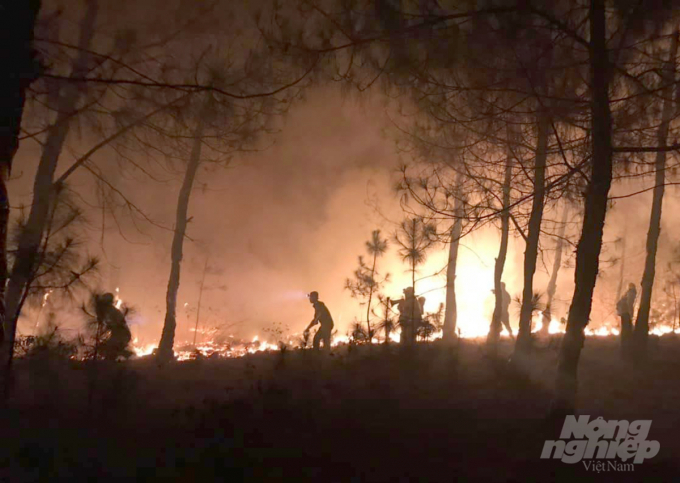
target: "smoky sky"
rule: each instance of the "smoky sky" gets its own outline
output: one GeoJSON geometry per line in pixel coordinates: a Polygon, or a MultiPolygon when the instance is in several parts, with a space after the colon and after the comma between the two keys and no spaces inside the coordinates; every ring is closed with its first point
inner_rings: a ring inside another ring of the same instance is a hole
{"type": "MultiPolygon", "coordinates": [[[[239,157],[230,168],[201,171],[190,201],[188,238],[185,245],[178,302],[178,340],[189,340],[195,322],[200,282],[207,262],[200,321],[205,326],[235,325],[230,331],[249,338],[276,322],[287,325],[291,332],[299,332],[313,314],[304,294],[316,289],[331,309],[341,334],[364,311],[343,287],[372,230],[380,227],[389,238],[403,214],[393,187],[401,159],[392,137],[383,133],[389,122],[379,95],[360,102],[343,97],[335,86],[315,89],[281,121],[279,131],[264,138],[262,151],[239,157]]],[[[88,250],[103,257],[97,288],[112,291],[118,286],[123,301],[136,310],[131,322],[136,336],[148,342],[158,339],[165,313],[165,293],[170,266],[171,232],[137,221],[136,225],[121,216],[120,232],[109,219],[102,246],[98,210],[89,210],[88,250]]],[[[616,290],[621,266],[613,261],[620,256],[620,245],[613,242],[626,231],[625,283],[640,283],[644,258],[644,242],[651,198],[648,193],[615,201],[608,215],[601,269],[593,306],[593,324],[613,321],[616,290]]],[[[473,314],[476,324],[485,324],[491,305],[492,272],[499,239],[497,228],[491,225],[463,239],[460,253],[458,291],[462,314],[473,314]]],[[[117,185],[158,224],[172,228],[182,172],[177,172],[160,182],[137,178],[118,178],[117,185]]],[[[668,221],[678,204],[671,188],[665,205],[657,280],[665,279],[663,267],[670,258],[678,230],[668,221]]],[[[513,297],[521,295],[523,242],[516,234],[511,240],[504,278],[513,297]]],[[[37,149],[28,146],[20,152],[21,172],[11,185],[14,206],[27,200],[37,149]]],[[[573,246],[566,246],[556,299],[557,313],[564,317],[573,289],[573,246]]],[[[393,282],[387,287],[387,294],[397,298],[408,283],[407,266],[399,260],[394,243],[379,267],[392,273],[393,282]]],[[[540,292],[545,290],[554,252],[554,239],[545,237],[535,285],[540,292]]],[[[431,277],[418,283],[431,301],[426,308],[435,311],[446,281],[441,277],[431,277]]],[[[435,247],[418,276],[426,277],[445,267],[448,246],[435,247]]],[[[87,191],[93,181],[83,172],[72,180],[71,189],[87,191]]],[[[77,311],[70,311],[62,323],[75,329],[84,322],[77,311]]],[[[615,197],[639,190],[639,182],[615,186],[615,197]]],[[[36,310],[29,310],[20,327],[26,333],[32,328],[36,310]]],[[[96,163],[116,165],[111,153],[98,157],[96,163]]],[[[575,241],[579,229],[576,221],[568,234],[575,241]]],[[[545,219],[559,219],[559,215],[550,211],[545,219]]]]}
{"type": "MultiPolygon", "coordinates": [[[[260,326],[276,321],[292,324],[308,319],[309,304],[300,294],[317,289],[330,300],[337,299],[346,276],[350,275],[365,238],[385,220],[375,209],[373,198],[391,198],[392,173],[398,164],[393,142],[380,134],[385,120],[376,105],[343,100],[336,88],[328,88],[316,91],[285,117],[278,132],[262,139],[262,151],[238,157],[230,168],[201,170],[190,201],[188,237],[185,246],[178,306],[180,323],[185,318],[184,303],[189,311],[195,311],[198,295],[198,287],[207,257],[208,265],[202,309],[205,316],[230,322],[236,319],[260,326]]],[[[120,217],[121,234],[109,218],[103,245],[97,232],[100,222],[98,212],[92,210],[87,214],[91,225],[91,251],[102,256],[100,288],[113,291],[118,286],[125,302],[135,308],[141,324],[148,325],[150,338],[159,329],[164,313],[164,298],[169,270],[171,232],[120,217]]],[[[181,176],[179,172],[159,183],[146,179],[117,179],[117,186],[158,224],[172,228],[181,176]]],[[[17,204],[28,201],[30,175],[26,173],[11,186],[17,204]]],[[[70,184],[73,190],[86,190],[91,180],[85,173],[79,173],[70,184]]],[[[113,154],[98,156],[97,163],[114,163],[113,154]]],[[[23,153],[29,158],[38,155],[34,149],[28,149],[23,153]]],[[[26,159],[22,166],[27,167],[34,159],[26,159]]]]}
{"type": "MultiPolygon", "coordinates": [[[[316,289],[332,311],[340,333],[345,333],[351,322],[365,312],[343,287],[373,229],[380,229],[391,239],[396,223],[404,216],[393,188],[401,158],[395,146],[395,132],[388,130],[397,115],[392,111],[388,117],[383,97],[377,92],[360,100],[342,96],[338,85],[314,87],[275,124],[279,132],[262,135],[257,152],[238,156],[228,168],[202,168],[198,175],[189,205],[190,222],[185,243],[177,311],[178,341],[189,340],[196,318],[200,282],[206,270],[200,321],[203,326],[234,325],[232,332],[250,338],[275,323],[287,324],[291,332],[299,332],[310,320],[313,312],[304,294],[316,289]]],[[[103,151],[92,162],[111,175],[117,187],[160,227],[122,215],[116,224],[107,219],[103,238],[101,214],[96,206],[83,205],[90,225],[80,234],[88,240],[87,250],[101,257],[100,274],[92,288],[110,291],[119,288],[121,299],[135,311],[131,319],[134,335],[145,342],[158,341],[165,312],[165,296],[170,268],[170,251],[178,192],[182,178],[182,163],[156,181],[137,175],[115,175],[120,162],[112,151],[103,151]]],[[[593,302],[592,325],[615,322],[615,293],[620,277],[620,245],[613,241],[626,234],[625,282],[639,283],[643,269],[645,240],[652,194],[648,193],[614,201],[607,217],[600,274],[593,302]]],[[[500,241],[497,227],[490,225],[462,240],[457,285],[460,323],[488,324],[493,283],[493,265],[500,241]]],[[[40,152],[37,143],[25,140],[21,145],[10,184],[12,214],[18,216],[17,206],[30,202],[32,179],[40,152]]],[[[676,188],[670,187],[665,197],[657,270],[656,297],[663,297],[662,285],[670,275],[666,267],[679,234],[672,217],[679,207],[676,188]]],[[[559,278],[555,312],[564,317],[573,291],[574,246],[566,246],[559,278]]],[[[513,297],[521,295],[523,240],[512,234],[504,278],[513,297]]],[[[393,275],[385,293],[398,298],[409,278],[393,246],[378,268],[393,275]]],[[[544,268],[552,268],[554,239],[544,236],[535,284],[536,290],[544,292],[549,277],[544,268]]],[[[418,283],[428,302],[425,309],[433,311],[443,298],[444,278],[430,277],[418,283]]],[[[60,169],[94,143],[92,138],[75,130],[69,135],[68,148],[60,162],[60,169]]],[[[425,277],[445,268],[448,246],[441,245],[432,250],[418,276],[425,277]]],[[[69,181],[69,188],[93,202],[94,181],[86,172],[80,172],[69,181]]],[[[653,180],[614,184],[612,195],[619,196],[650,187],[653,180]]],[[[85,322],[76,309],[60,311],[59,322],[76,331],[85,322]]],[[[31,333],[38,317],[36,309],[28,308],[20,323],[20,333],[31,333]]],[[[578,205],[571,209],[576,218],[567,234],[575,243],[579,236],[578,205]]],[[[55,302],[40,313],[43,320],[49,311],[63,308],[55,302]]],[[[561,214],[549,209],[545,219],[559,219],[561,214]]],[[[516,319],[519,307],[514,303],[510,314],[516,319]]],[[[77,15],[70,15],[68,22],[77,22],[77,15]]]]}

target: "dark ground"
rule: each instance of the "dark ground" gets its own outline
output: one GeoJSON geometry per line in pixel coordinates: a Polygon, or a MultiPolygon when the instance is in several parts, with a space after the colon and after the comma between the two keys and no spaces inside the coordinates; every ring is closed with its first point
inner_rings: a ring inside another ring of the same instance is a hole
{"type": "MultiPolygon", "coordinates": [[[[607,419],[652,419],[649,439],[660,441],[661,453],[627,473],[586,471],[582,464],[569,465],[557,460],[540,460],[544,440],[558,438],[562,423],[546,423],[557,347],[538,349],[527,373],[512,372],[504,362],[493,363],[476,342],[466,340],[452,348],[433,343],[420,345],[414,355],[406,357],[395,347],[380,346],[336,349],[334,355],[297,352],[258,354],[239,359],[191,361],[158,368],[150,359],[92,366],[45,357],[19,361],[14,396],[3,416],[0,449],[0,479],[8,482],[157,479],[177,481],[376,481],[497,481],[501,482],[596,481],[680,481],[680,338],[669,336],[652,340],[652,360],[642,369],[620,362],[616,339],[588,338],[580,369],[579,413],[607,419]]],[[[505,340],[501,352],[509,354],[512,346],[505,340]]]]}

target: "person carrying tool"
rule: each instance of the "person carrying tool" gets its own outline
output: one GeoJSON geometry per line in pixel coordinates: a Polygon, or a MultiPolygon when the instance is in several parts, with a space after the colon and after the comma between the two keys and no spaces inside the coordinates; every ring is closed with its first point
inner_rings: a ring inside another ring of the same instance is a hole
{"type": "Polygon", "coordinates": [[[314,306],[315,311],[313,319],[304,331],[306,337],[308,335],[310,329],[320,323],[320,327],[314,336],[313,341],[313,349],[316,351],[320,350],[320,344],[322,340],[324,344],[324,349],[330,349],[331,343],[331,333],[334,326],[333,320],[329,310],[324,303],[320,301],[318,292],[314,291],[308,294],[309,302],[314,306]]]}

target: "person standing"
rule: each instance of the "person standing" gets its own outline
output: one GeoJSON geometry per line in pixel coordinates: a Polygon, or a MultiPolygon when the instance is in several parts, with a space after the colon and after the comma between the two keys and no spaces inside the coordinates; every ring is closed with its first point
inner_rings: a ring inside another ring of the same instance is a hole
{"type": "Polygon", "coordinates": [[[331,333],[334,326],[333,320],[329,310],[324,303],[320,301],[318,292],[314,291],[308,294],[309,302],[314,306],[315,311],[313,319],[304,331],[307,335],[310,329],[320,323],[320,327],[314,336],[313,343],[313,347],[315,351],[320,350],[320,344],[323,340],[324,345],[324,349],[330,349],[331,343],[331,333]]]}
{"type": "MultiPolygon", "coordinates": [[[[508,332],[511,338],[514,339],[514,337],[510,323],[509,308],[511,304],[511,297],[508,291],[507,291],[505,282],[501,282],[501,302],[502,302],[500,319],[502,324],[508,332]]],[[[492,290],[492,293],[495,293],[495,290],[492,290]]]]}
{"type": "Polygon", "coordinates": [[[616,308],[621,321],[620,334],[621,332],[621,349],[625,357],[629,355],[631,347],[630,347],[633,331],[633,323],[632,323],[637,292],[635,284],[630,283],[627,292],[621,297],[617,303],[616,308]]]}
{"type": "Polygon", "coordinates": [[[397,300],[388,300],[389,305],[397,305],[399,313],[399,324],[401,328],[401,343],[404,345],[414,345],[416,340],[417,329],[422,322],[422,318],[423,308],[419,300],[415,297],[415,293],[413,287],[408,287],[403,290],[404,298],[397,300]]]}

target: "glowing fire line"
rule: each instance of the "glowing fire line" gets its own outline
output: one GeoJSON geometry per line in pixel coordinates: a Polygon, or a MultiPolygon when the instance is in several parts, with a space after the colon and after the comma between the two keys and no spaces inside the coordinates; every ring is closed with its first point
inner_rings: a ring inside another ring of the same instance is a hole
{"type": "MultiPolygon", "coordinates": [[[[190,350],[183,349],[175,351],[175,356],[181,361],[196,358],[197,354],[204,357],[210,357],[233,358],[261,352],[282,350],[279,345],[259,340],[259,336],[255,336],[251,341],[234,341],[227,343],[220,343],[209,341],[199,344],[190,350]]],[[[584,330],[586,336],[595,337],[618,336],[620,332],[618,328],[605,325],[594,329],[588,327],[584,330]]],[[[489,331],[489,325],[487,321],[476,330],[465,330],[459,332],[460,337],[468,339],[479,339],[487,336],[489,331]]],[[[658,324],[649,330],[651,335],[660,336],[670,334],[680,334],[680,328],[674,328],[668,325],[658,324]]],[[[133,350],[138,357],[151,355],[156,348],[156,344],[138,345],[137,338],[133,342],[133,350]]],[[[557,319],[552,319],[547,332],[552,335],[565,333],[565,327],[557,319]]],[[[351,338],[346,335],[336,335],[331,343],[332,347],[349,344],[351,338]]],[[[532,326],[532,333],[539,333],[542,328],[542,315],[540,312],[534,319],[532,326]]],[[[294,334],[284,343],[289,347],[295,347],[295,341],[300,334],[294,334]]],[[[400,339],[400,333],[390,333],[390,342],[399,343],[400,339]]],[[[442,332],[438,331],[428,340],[435,340],[442,338],[442,332]]],[[[382,338],[374,337],[372,343],[378,343],[385,342],[382,338]]],[[[506,339],[510,336],[504,328],[500,335],[506,339]]],[[[178,347],[187,347],[190,345],[186,344],[178,347]]]]}

